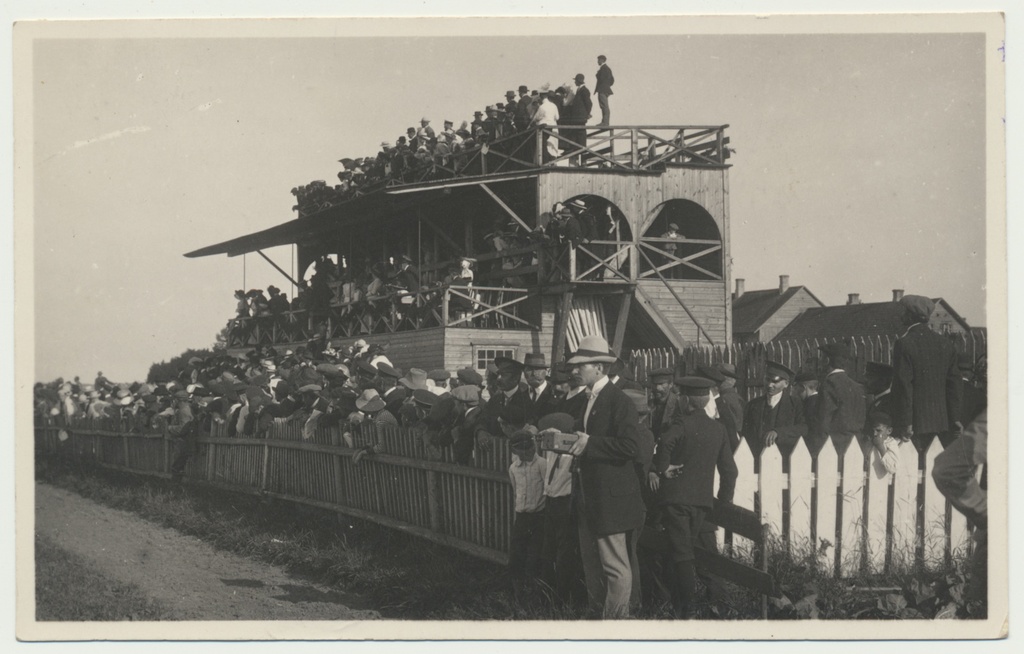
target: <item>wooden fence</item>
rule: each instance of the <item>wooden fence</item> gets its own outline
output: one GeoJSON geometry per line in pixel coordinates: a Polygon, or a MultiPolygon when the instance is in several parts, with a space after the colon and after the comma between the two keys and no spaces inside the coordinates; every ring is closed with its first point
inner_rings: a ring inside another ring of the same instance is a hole
{"type": "MultiPolygon", "coordinates": [[[[644,381],[650,371],[666,367],[692,371],[701,364],[730,363],[734,365],[738,376],[737,391],[748,401],[762,394],[765,365],[768,360],[778,362],[797,372],[803,371],[824,372],[819,346],[832,342],[847,342],[853,351],[856,363],[854,373],[862,374],[868,361],[890,364],[895,336],[882,335],[878,336],[848,338],[836,337],[737,344],[730,346],[690,347],[681,352],[668,348],[632,350],[629,355],[636,381],[644,381]]],[[[958,353],[966,353],[976,360],[987,351],[986,337],[982,331],[948,336],[958,353]]]]}
{"type": "MultiPolygon", "coordinates": [[[[328,509],[412,534],[500,564],[506,563],[514,511],[507,471],[511,457],[503,440],[469,466],[455,465],[448,450],[431,456],[414,430],[391,428],[381,430],[383,452],[353,465],[353,454],[376,438],[373,426],[353,431],[354,447],[346,447],[338,429],[320,429],[309,441],[301,438],[301,424],[277,420],[268,438],[228,438],[216,424],[208,437],[199,439],[198,450],[185,467],[184,477],[191,482],[328,509]]],[[[916,563],[928,567],[944,564],[960,549],[970,546],[967,525],[940,496],[930,478],[931,463],[942,447],[937,440],[921,454],[908,442],[900,453],[900,470],[894,475],[884,475],[876,455],[852,444],[846,452],[837,453],[830,443],[813,458],[801,444],[786,458],[774,447],[756,456],[744,442],[735,454],[740,474],[734,504],[754,511],[778,538],[779,548],[799,557],[815,550],[814,563],[843,577],[860,572],[872,573],[916,563]]],[[[168,477],[179,442],[161,433],[134,433],[109,422],[81,420],[63,428],[56,423],[36,424],[36,442],[39,452],[140,474],[168,477]]],[[[751,541],[719,530],[719,541],[743,562],[757,560],[751,541]]]]}

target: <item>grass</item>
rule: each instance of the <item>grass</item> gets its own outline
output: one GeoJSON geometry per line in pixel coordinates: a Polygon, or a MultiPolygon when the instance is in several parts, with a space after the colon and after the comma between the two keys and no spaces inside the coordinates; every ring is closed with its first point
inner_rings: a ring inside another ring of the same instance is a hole
{"type": "MultiPolygon", "coordinates": [[[[128,511],[148,520],[200,538],[218,548],[279,566],[323,584],[358,595],[386,618],[452,620],[568,620],[585,618],[585,606],[567,606],[555,601],[549,588],[540,583],[514,584],[505,568],[401,532],[315,508],[191,485],[185,485],[41,457],[37,457],[37,479],[66,489],[107,506],[128,511]]],[[[744,589],[726,584],[729,596],[714,614],[708,604],[698,606],[699,617],[758,618],[759,597],[744,589]]],[[[668,612],[649,611],[639,617],[670,619],[668,612]]]]}
{"type": "Polygon", "coordinates": [[[91,563],[61,548],[47,538],[37,534],[35,540],[36,568],[36,620],[41,621],[103,621],[158,620],[169,618],[166,611],[157,603],[149,599],[137,586],[112,580],[95,571],[91,563]]]}

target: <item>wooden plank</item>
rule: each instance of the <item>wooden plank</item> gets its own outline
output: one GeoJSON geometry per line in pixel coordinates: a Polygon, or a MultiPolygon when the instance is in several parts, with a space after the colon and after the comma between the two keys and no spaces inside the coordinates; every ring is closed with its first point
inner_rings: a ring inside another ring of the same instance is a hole
{"type": "Polygon", "coordinates": [[[867,572],[871,574],[881,574],[885,568],[887,540],[887,522],[889,498],[894,475],[887,473],[876,449],[865,439],[868,444],[870,460],[867,476],[866,502],[866,522],[867,572]]]}
{"type": "Polygon", "coordinates": [[[715,499],[713,508],[707,513],[705,519],[729,531],[754,541],[761,541],[761,524],[755,512],[741,506],[715,499]]]}
{"type": "Polygon", "coordinates": [[[798,553],[810,553],[816,545],[811,539],[811,498],[813,486],[812,465],[812,459],[803,439],[799,439],[790,456],[789,495],[790,529],[790,551],[798,553]]]}
{"type": "Polygon", "coordinates": [[[762,524],[767,524],[774,533],[782,536],[782,493],[788,481],[783,473],[783,458],[782,454],[777,446],[764,448],[760,456],[760,473],[758,477],[758,492],[760,500],[760,520],[762,524]]]}
{"type": "Polygon", "coordinates": [[[827,562],[827,567],[822,571],[830,575],[835,571],[834,560],[837,542],[836,534],[837,530],[836,500],[837,496],[837,486],[839,481],[838,470],[838,458],[832,442],[828,438],[817,457],[816,501],[817,511],[816,522],[817,552],[825,554],[826,558],[818,560],[823,563],[827,562]],[[821,547],[822,541],[827,541],[829,545],[828,549],[821,547]]]}
{"type": "Polygon", "coordinates": [[[863,544],[863,531],[865,526],[864,505],[864,496],[865,484],[863,451],[856,442],[851,442],[842,456],[842,473],[840,477],[837,501],[837,520],[841,520],[839,527],[837,554],[840,574],[844,577],[854,576],[861,570],[865,555],[862,550],[863,544]]]}
{"type": "Polygon", "coordinates": [[[615,326],[612,347],[613,352],[620,352],[625,335],[628,318],[632,297],[632,293],[623,293],[619,308],[615,326]]]}
{"type": "Polygon", "coordinates": [[[933,467],[935,458],[942,452],[943,448],[938,438],[934,438],[931,443],[925,455],[925,465],[919,478],[924,480],[925,498],[925,564],[930,567],[942,565],[944,560],[945,532],[945,499],[935,486],[931,478],[931,471],[933,467]]]}

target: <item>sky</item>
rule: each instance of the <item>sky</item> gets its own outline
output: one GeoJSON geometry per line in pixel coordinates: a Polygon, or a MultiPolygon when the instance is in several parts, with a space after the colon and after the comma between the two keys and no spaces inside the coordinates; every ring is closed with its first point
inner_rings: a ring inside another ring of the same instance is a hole
{"type": "MultiPolygon", "coordinates": [[[[848,293],[859,293],[863,302],[889,300],[893,288],[945,299],[973,325],[985,325],[985,47],[981,34],[603,35],[572,36],[570,31],[540,36],[443,36],[276,38],[122,38],[37,40],[32,54],[36,379],[92,377],[100,370],[114,380],[144,379],[150,365],[193,347],[209,347],[234,310],[233,289],[281,286],[284,279],[258,256],[185,259],[182,253],[291,220],[291,187],[321,178],[333,183],[341,158],[374,154],[381,139],[394,140],[423,116],[460,121],[520,85],[560,84],[582,71],[592,89],[596,54],[606,54],[616,78],[612,107],[614,124],[727,124],[734,150],[729,177],[733,278],[745,278],[747,290],[776,287],[781,273],[828,304],[844,304],[848,293]]],[[[288,247],[265,251],[286,270],[292,266],[288,247]]]]}

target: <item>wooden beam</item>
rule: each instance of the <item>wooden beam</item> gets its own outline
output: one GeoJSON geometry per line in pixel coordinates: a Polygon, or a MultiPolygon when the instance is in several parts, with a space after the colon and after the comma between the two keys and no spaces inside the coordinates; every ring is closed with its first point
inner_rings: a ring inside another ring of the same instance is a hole
{"type": "Polygon", "coordinates": [[[613,334],[613,342],[611,346],[614,352],[620,352],[624,339],[632,297],[632,293],[623,293],[619,308],[619,312],[616,319],[616,323],[613,334]]]}
{"type": "Polygon", "coordinates": [[[565,339],[568,326],[569,314],[571,312],[573,295],[574,291],[571,288],[563,293],[558,320],[554,336],[553,342],[552,363],[561,361],[564,355],[565,339]]]}
{"type": "Polygon", "coordinates": [[[533,228],[531,227],[524,221],[495,193],[491,190],[487,184],[480,184],[479,186],[520,225],[529,232],[533,231],[533,228]]]}
{"type": "Polygon", "coordinates": [[[669,283],[667,279],[663,276],[658,268],[646,253],[641,248],[640,252],[655,271],[660,279],[678,303],[684,310],[698,329],[707,339],[709,344],[713,346],[715,345],[714,341],[690,310],[682,299],[669,283]]]}
{"type": "Polygon", "coordinates": [[[657,325],[679,351],[684,350],[687,346],[687,342],[666,317],[661,313],[653,299],[638,285],[635,290],[639,293],[638,299],[641,305],[647,312],[657,325]]]}
{"type": "Polygon", "coordinates": [[[457,244],[443,231],[432,222],[430,218],[422,215],[422,212],[417,212],[422,223],[427,225],[435,234],[452,247],[455,252],[461,256],[464,252],[463,247],[457,244]]]}
{"type": "MultiPolygon", "coordinates": [[[[694,549],[696,567],[717,577],[763,594],[775,596],[777,591],[774,579],[767,573],[715,552],[703,548],[698,545],[694,549]]],[[[641,533],[639,547],[663,554],[670,554],[670,544],[665,533],[645,528],[641,533]]]]}
{"type": "Polygon", "coordinates": [[[272,260],[261,250],[257,250],[255,251],[287,279],[296,287],[300,286],[290,275],[281,268],[272,260]]]}

